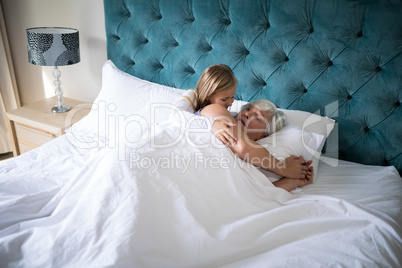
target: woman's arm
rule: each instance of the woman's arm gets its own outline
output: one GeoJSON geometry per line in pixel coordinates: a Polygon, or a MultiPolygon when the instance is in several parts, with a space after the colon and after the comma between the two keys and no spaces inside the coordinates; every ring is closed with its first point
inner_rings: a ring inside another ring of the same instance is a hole
{"type": "MultiPolygon", "coordinates": [[[[225,120],[230,123],[236,124],[233,126],[233,134],[238,141],[229,148],[242,159],[258,167],[275,173],[283,177],[302,179],[306,178],[306,175],[312,174],[308,167],[311,163],[310,161],[306,163],[306,162],[302,157],[292,156],[288,158],[284,161],[280,161],[270,154],[265,148],[254,141],[249,139],[242,128],[241,124],[238,124],[230,113],[222,105],[210,104],[201,111],[201,115],[218,120],[225,120]]],[[[215,132],[219,131],[214,124],[211,131],[215,132]]]]}

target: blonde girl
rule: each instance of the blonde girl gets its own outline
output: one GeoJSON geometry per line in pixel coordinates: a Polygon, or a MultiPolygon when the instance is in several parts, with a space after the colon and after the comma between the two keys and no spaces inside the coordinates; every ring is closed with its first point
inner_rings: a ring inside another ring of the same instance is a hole
{"type": "MultiPolygon", "coordinates": [[[[200,115],[201,110],[209,104],[218,104],[223,106],[227,109],[231,106],[234,101],[234,96],[236,92],[237,82],[233,72],[229,66],[222,64],[216,64],[205,69],[198,80],[195,90],[188,90],[177,100],[175,104],[179,109],[200,115]]],[[[215,120],[213,124],[218,127],[219,131],[214,133],[220,141],[229,146],[236,144],[237,139],[232,132],[232,127],[237,125],[225,120],[215,120]]]]}
{"type": "Polygon", "coordinates": [[[217,64],[209,67],[204,71],[199,79],[197,84],[195,90],[198,96],[198,102],[194,109],[197,111],[210,104],[219,104],[225,107],[226,109],[231,106],[234,100],[234,96],[236,92],[237,81],[231,68],[226,65],[221,64],[217,64]]]}
{"type": "Polygon", "coordinates": [[[187,90],[175,103],[178,108],[192,113],[197,112],[201,109],[210,104],[219,104],[225,107],[226,109],[232,105],[236,91],[237,81],[231,68],[223,64],[217,64],[209,67],[203,71],[197,83],[195,90],[187,90]]]}

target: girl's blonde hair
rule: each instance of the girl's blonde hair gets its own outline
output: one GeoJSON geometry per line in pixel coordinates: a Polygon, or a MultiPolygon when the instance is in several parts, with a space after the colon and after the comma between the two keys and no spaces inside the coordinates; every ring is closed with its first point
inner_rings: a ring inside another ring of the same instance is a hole
{"type": "Polygon", "coordinates": [[[223,91],[238,85],[237,84],[237,80],[235,77],[233,72],[229,66],[222,64],[217,64],[211,66],[204,70],[200,77],[196,86],[195,90],[198,96],[198,100],[195,112],[202,108],[210,104],[208,97],[217,92],[223,91]]]}

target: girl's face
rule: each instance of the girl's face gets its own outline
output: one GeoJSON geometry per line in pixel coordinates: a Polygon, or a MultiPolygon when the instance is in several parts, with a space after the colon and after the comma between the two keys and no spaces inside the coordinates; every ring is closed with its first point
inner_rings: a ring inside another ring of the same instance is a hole
{"type": "Polygon", "coordinates": [[[234,96],[236,92],[236,86],[233,87],[226,90],[214,93],[207,98],[208,101],[212,104],[219,104],[223,106],[227,109],[230,105],[231,106],[234,101],[234,96]]]}
{"type": "Polygon", "coordinates": [[[271,119],[267,111],[263,111],[251,106],[237,114],[235,118],[245,130],[248,137],[253,140],[258,140],[266,137],[265,130],[271,119]]]}

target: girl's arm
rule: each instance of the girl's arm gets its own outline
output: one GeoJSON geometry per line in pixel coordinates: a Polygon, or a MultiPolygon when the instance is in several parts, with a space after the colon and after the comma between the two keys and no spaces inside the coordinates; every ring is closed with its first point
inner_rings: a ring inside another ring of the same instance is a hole
{"type": "Polygon", "coordinates": [[[233,133],[233,127],[237,125],[236,124],[228,121],[229,120],[215,120],[213,126],[213,130],[212,130],[215,136],[224,144],[230,147],[234,146],[237,142],[237,138],[233,133]]]}
{"type": "Polygon", "coordinates": [[[179,96],[175,101],[174,105],[178,107],[181,110],[193,113],[195,112],[195,108],[197,105],[197,93],[193,90],[189,90],[191,89],[184,91],[183,95],[179,96]]]}

